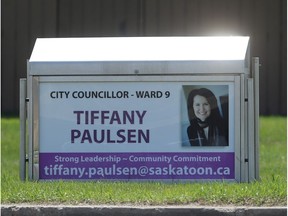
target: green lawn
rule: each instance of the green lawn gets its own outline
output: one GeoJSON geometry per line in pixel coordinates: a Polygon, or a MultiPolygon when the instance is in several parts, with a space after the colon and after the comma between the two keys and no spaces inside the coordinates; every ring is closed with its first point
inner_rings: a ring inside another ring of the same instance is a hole
{"type": "Polygon", "coordinates": [[[223,182],[203,183],[181,183],[137,182],[68,182],[61,181],[49,182],[20,182],[19,177],[19,120],[16,118],[2,118],[1,130],[1,200],[3,204],[13,203],[62,204],[121,204],[144,205],[182,205],[186,204],[199,205],[230,205],[237,206],[241,205],[258,206],[286,206],[287,196],[287,171],[286,167],[287,155],[287,142],[286,133],[287,129],[286,118],[282,117],[260,117],[260,173],[261,181],[248,184],[244,183],[227,183],[223,182]]]}

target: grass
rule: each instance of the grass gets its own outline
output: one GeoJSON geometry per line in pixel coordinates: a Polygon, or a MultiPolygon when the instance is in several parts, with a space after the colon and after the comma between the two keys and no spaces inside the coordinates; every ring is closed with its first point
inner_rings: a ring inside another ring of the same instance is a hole
{"type": "Polygon", "coordinates": [[[47,182],[21,182],[18,176],[19,164],[19,151],[18,147],[19,139],[19,120],[15,118],[2,118],[1,129],[1,167],[2,171],[1,180],[1,200],[3,204],[22,203],[49,204],[69,204],[73,205],[84,204],[90,204],[92,205],[103,204],[156,205],[226,205],[240,206],[244,205],[253,206],[287,206],[287,171],[286,167],[287,155],[287,142],[286,133],[287,129],[286,118],[282,117],[260,117],[260,173],[261,181],[257,181],[249,184],[243,183],[228,183],[224,182],[198,183],[184,183],[178,184],[174,183],[148,182],[80,182],[67,181],[47,182]]]}

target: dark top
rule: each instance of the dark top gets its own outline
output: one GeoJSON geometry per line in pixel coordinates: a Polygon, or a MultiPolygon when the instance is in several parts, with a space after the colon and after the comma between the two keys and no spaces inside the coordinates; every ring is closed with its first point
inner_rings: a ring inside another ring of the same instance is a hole
{"type": "Polygon", "coordinates": [[[201,120],[193,120],[187,130],[188,135],[191,146],[228,146],[228,141],[227,134],[228,134],[222,122],[219,122],[217,126],[215,123],[202,123],[198,122],[201,120]],[[204,128],[208,128],[208,140],[205,135],[204,128]]]}

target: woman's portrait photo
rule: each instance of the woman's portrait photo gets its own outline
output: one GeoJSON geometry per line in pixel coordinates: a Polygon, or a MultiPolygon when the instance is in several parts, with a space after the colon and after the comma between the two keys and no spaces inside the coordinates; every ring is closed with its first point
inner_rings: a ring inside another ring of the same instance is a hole
{"type": "Polygon", "coordinates": [[[229,146],[228,135],[228,86],[218,86],[220,87],[214,86],[208,87],[198,86],[182,86],[185,92],[187,105],[187,113],[189,124],[187,127],[187,135],[189,142],[185,142],[193,146],[229,146]],[[211,89],[217,90],[219,88],[217,96],[211,89]]]}

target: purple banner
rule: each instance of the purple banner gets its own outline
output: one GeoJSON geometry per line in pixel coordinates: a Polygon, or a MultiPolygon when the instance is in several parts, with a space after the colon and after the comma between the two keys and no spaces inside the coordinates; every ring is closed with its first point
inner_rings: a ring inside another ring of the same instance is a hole
{"type": "Polygon", "coordinates": [[[105,179],[109,180],[113,179],[118,180],[191,180],[204,179],[208,180],[235,179],[235,171],[234,152],[220,153],[216,152],[210,153],[185,153],[181,152],[177,153],[168,153],[163,153],[40,153],[39,157],[39,179],[73,179],[92,180],[105,179]]]}

